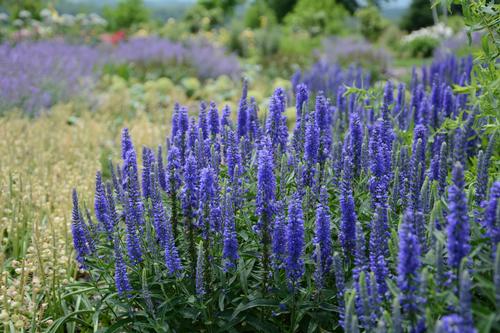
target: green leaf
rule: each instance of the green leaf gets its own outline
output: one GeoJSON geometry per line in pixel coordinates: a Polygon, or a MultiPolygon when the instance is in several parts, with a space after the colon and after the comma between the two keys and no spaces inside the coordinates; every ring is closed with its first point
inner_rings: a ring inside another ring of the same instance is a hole
{"type": "Polygon", "coordinates": [[[480,331],[481,332],[491,332],[492,330],[493,324],[494,324],[496,320],[495,315],[496,314],[492,313],[490,315],[485,318],[483,318],[479,321],[480,331]]]}
{"type": "Polygon", "coordinates": [[[224,293],[220,293],[218,303],[220,311],[224,311],[224,305],[225,295],[224,293]]]}
{"type": "Polygon", "coordinates": [[[280,331],[278,327],[277,327],[271,323],[266,321],[263,321],[255,316],[247,316],[247,318],[246,322],[251,326],[257,329],[257,331],[262,332],[278,332],[280,331]]]}
{"type": "Polygon", "coordinates": [[[482,35],[482,47],[484,54],[485,52],[486,57],[489,57],[490,51],[489,46],[489,42],[488,35],[484,35],[483,37],[482,35]]]}
{"type": "Polygon", "coordinates": [[[308,333],[312,333],[316,332],[317,328],[318,328],[318,324],[316,322],[312,321],[311,321],[308,326],[308,330],[307,331],[308,333]]]}
{"type": "Polygon", "coordinates": [[[255,299],[245,304],[241,303],[238,305],[233,314],[231,318],[231,320],[233,320],[242,312],[252,308],[259,307],[269,307],[276,306],[279,304],[278,303],[272,300],[266,299],[255,299]]]}
{"type": "Polygon", "coordinates": [[[248,277],[251,272],[254,265],[255,261],[254,259],[247,262],[247,265],[245,265],[245,260],[241,257],[240,257],[238,266],[240,275],[240,281],[242,288],[246,295],[248,295],[248,277]]]}
{"type": "Polygon", "coordinates": [[[70,313],[65,316],[60,318],[55,321],[54,322],[47,331],[47,333],[57,332],[61,327],[67,323],[72,322],[77,322],[84,326],[87,326],[91,328],[93,326],[86,322],[81,319],[76,317],[77,316],[81,314],[93,313],[96,310],[78,310],[80,311],[75,311],[70,313]]]}
{"type": "Polygon", "coordinates": [[[126,317],[128,318],[124,318],[118,321],[107,329],[105,332],[106,333],[111,333],[116,332],[124,326],[129,323],[133,322],[135,319],[131,317],[126,317]]]}

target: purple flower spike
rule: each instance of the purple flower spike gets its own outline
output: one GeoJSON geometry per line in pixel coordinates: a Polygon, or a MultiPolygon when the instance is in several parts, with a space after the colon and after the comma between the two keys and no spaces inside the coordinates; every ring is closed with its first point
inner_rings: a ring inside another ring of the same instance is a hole
{"type": "Polygon", "coordinates": [[[126,265],[124,261],[121,249],[119,244],[119,240],[115,237],[114,244],[115,266],[115,284],[119,295],[123,297],[124,296],[132,297],[130,293],[133,289],[129,281],[126,265]]]}
{"type": "Polygon", "coordinates": [[[459,268],[461,261],[469,254],[470,248],[469,240],[470,238],[470,229],[466,196],[464,190],[465,181],[464,180],[463,168],[460,163],[456,163],[453,170],[452,177],[452,184],[449,188],[448,193],[448,199],[449,213],[447,216],[448,227],[447,231],[448,237],[448,265],[456,272],[459,268]]]}
{"type": "Polygon", "coordinates": [[[415,218],[410,208],[405,214],[404,218],[399,231],[399,249],[397,271],[397,284],[400,291],[399,300],[405,314],[409,317],[416,315],[419,306],[420,274],[420,247],[418,237],[413,226],[415,218]]]}
{"type": "Polygon", "coordinates": [[[96,186],[94,204],[95,211],[96,217],[101,226],[107,234],[109,240],[111,240],[113,232],[114,226],[113,222],[110,217],[110,210],[108,204],[105,190],[102,181],[102,177],[100,172],[97,172],[96,177],[96,186]]]}
{"type": "Polygon", "coordinates": [[[305,268],[303,259],[302,257],[304,253],[304,222],[302,206],[302,201],[300,196],[297,192],[291,200],[288,209],[288,221],[286,237],[287,239],[287,255],[285,268],[287,277],[292,287],[295,287],[304,273],[305,268]]]}
{"type": "Polygon", "coordinates": [[[223,238],[223,251],[222,255],[224,260],[224,266],[226,270],[228,270],[235,267],[235,261],[239,258],[238,251],[238,244],[237,235],[235,227],[235,222],[234,209],[233,204],[231,198],[231,189],[227,188],[228,193],[226,194],[225,211],[224,227],[223,238]]]}
{"type": "Polygon", "coordinates": [[[87,239],[87,235],[81,213],[79,207],[77,192],[73,188],[72,197],[73,202],[72,217],[72,223],[71,227],[73,239],[73,243],[76,253],[76,260],[80,263],[81,267],[84,267],[84,262],[86,256],[91,254],[91,250],[89,244],[89,240],[87,239]]]}
{"type": "MultiPolygon", "coordinates": [[[[317,272],[319,272],[322,280],[324,275],[330,273],[332,262],[332,246],[330,226],[331,221],[328,207],[321,203],[317,205],[316,214],[315,234],[313,244],[319,249],[319,253],[315,253],[315,261],[319,267],[317,267],[317,272]]],[[[321,191],[326,195],[326,188],[323,187],[321,191]]]]}

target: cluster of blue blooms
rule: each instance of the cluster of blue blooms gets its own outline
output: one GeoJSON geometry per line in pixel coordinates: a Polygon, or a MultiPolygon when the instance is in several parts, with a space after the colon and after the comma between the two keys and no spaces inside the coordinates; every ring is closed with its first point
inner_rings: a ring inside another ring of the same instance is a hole
{"type": "MultiPolygon", "coordinates": [[[[464,84],[470,80],[470,61],[450,58],[423,69],[421,76],[414,72],[408,92],[403,83],[395,87],[388,81],[381,98],[365,95],[356,90],[350,95],[341,87],[336,91],[313,91],[305,84],[298,84],[295,89],[296,123],[290,139],[286,119],[287,91],[278,88],[271,97],[267,116],[259,115],[255,101],[247,96],[246,81],[235,118],[226,105],[220,118],[216,103],[201,103],[197,119],[190,117],[185,107],[175,105],[171,134],[166,143],[167,159],[163,161],[162,146],[156,151],[143,147],[141,178],[134,146],[127,129],[122,130],[122,167],[110,166],[111,178],[105,184],[99,171],[96,177],[95,208],[97,224],[82,215],[75,191],[72,228],[76,257],[83,269],[104,249],[114,249],[116,291],[123,297],[140,297],[141,286],[134,283],[134,278],[148,261],[162,258],[165,273],[176,283],[188,280],[199,300],[208,297],[220,278],[246,269],[245,260],[257,259],[258,264],[253,267],[256,283],[267,293],[282,287],[298,295],[306,283],[314,283],[317,298],[326,290],[334,290],[329,299],[339,311],[331,316],[347,332],[384,330],[422,332],[434,329],[438,332],[476,332],[473,312],[472,279],[478,270],[493,279],[500,304],[500,269],[494,270],[495,251],[500,238],[500,182],[491,177],[492,156],[497,159],[494,134],[486,147],[481,125],[488,119],[477,117],[478,112],[467,104],[468,95],[454,94],[451,84],[464,84]],[[473,241],[489,245],[476,250],[490,260],[476,271],[472,257],[473,241]],[[452,295],[444,298],[448,303],[427,311],[429,304],[442,301],[430,288],[452,295]],[[441,126],[452,120],[458,126],[441,126]]],[[[358,78],[352,81],[363,82],[361,71],[358,78]]]]}

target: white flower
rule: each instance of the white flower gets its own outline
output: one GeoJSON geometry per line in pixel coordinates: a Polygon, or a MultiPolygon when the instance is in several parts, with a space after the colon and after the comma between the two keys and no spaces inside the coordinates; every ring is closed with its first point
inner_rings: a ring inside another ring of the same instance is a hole
{"type": "Polygon", "coordinates": [[[88,17],[89,20],[91,25],[100,26],[105,26],[107,25],[107,21],[96,13],[90,13],[88,17]]]}
{"type": "Polygon", "coordinates": [[[21,10],[19,13],[19,17],[23,19],[27,19],[31,17],[31,13],[29,11],[25,10],[21,10]]]}
{"type": "Polygon", "coordinates": [[[61,17],[61,24],[63,25],[70,26],[74,25],[75,21],[75,17],[73,15],[67,14],[63,14],[61,17]]]}
{"type": "Polygon", "coordinates": [[[21,27],[23,25],[23,21],[19,19],[17,19],[13,21],[13,25],[17,27],[21,27]]]}
{"type": "Polygon", "coordinates": [[[419,30],[414,31],[408,35],[403,37],[402,40],[405,43],[409,43],[416,39],[421,38],[432,38],[438,40],[449,38],[453,35],[453,30],[449,27],[442,23],[435,24],[436,25],[419,29],[419,30]]]}
{"type": "Polygon", "coordinates": [[[50,18],[52,14],[50,10],[46,8],[45,8],[40,11],[40,16],[44,19],[50,18]]]}
{"type": "Polygon", "coordinates": [[[0,22],[4,22],[8,20],[9,18],[8,14],[1,12],[0,13],[0,22]]]}

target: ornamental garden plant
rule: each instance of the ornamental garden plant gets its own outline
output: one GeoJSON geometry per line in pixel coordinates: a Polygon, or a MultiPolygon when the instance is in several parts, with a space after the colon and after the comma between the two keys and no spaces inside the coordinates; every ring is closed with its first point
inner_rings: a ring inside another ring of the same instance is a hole
{"type": "MultiPolygon", "coordinates": [[[[387,83],[381,88],[371,86],[361,70],[352,72],[342,84],[320,83],[321,90],[312,89],[297,76],[293,94],[278,87],[270,98],[268,112],[258,109],[256,101],[248,95],[245,81],[237,109],[203,102],[191,116],[187,107],[175,105],[170,132],[157,147],[135,147],[127,128],[122,130],[121,161],[111,161],[107,169],[96,172],[94,205],[79,200],[77,183],[73,193],[72,230],[75,254],[81,270],[77,282],[67,287],[66,297],[80,295],[83,306],[72,305],[72,312],[54,321],[49,331],[54,333],[75,322],[83,332],[98,328],[105,331],[178,332],[188,331],[231,332],[486,332],[500,329],[500,191],[497,134],[486,127],[493,119],[468,103],[473,96],[453,91],[453,86],[466,86],[473,80],[472,59],[449,57],[413,73],[410,85],[387,83]],[[289,127],[285,110],[295,105],[295,122],[289,127]]],[[[306,75],[308,82],[314,81],[314,72],[306,75]]]]}

